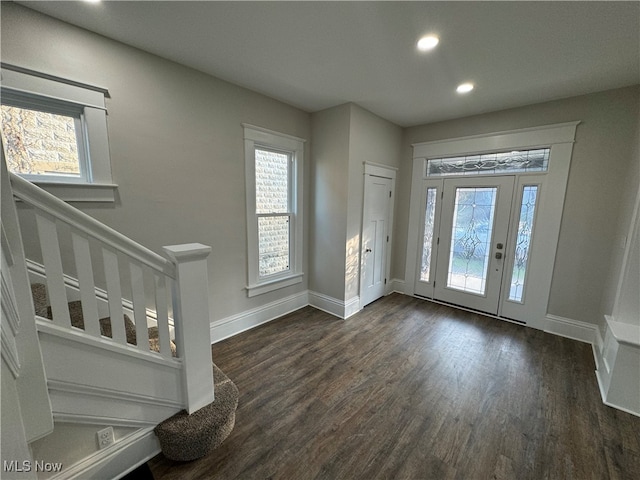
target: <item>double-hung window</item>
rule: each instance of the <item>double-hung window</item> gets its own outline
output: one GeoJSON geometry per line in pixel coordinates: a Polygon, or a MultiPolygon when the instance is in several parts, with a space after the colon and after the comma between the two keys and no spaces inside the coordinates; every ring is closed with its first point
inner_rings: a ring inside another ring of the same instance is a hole
{"type": "Polygon", "coordinates": [[[250,125],[244,124],[247,209],[248,265],[248,295],[253,296],[297,283],[302,282],[302,239],[303,235],[302,202],[302,175],[304,140],[250,125]]]}
{"type": "Polygon", "coordinates": [[[2,69],[2,86],[0,102],[1,124],[0,133],[8,170],[37,184],[65,200],[80,201],[113,201],[115,186],[112,182],[107,133],[105,100],[106,90],[72,81],[3,64],[2,69]]]}

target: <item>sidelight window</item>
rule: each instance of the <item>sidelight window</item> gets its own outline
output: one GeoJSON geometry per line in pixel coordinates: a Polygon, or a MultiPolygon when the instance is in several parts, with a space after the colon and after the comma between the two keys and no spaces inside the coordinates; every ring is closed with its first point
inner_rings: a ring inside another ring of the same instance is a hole
{"type": "Polygon", "coordinates": [[[531,243],[533,232],[535,208],[537,199],[538,189],[538,185],[526,185],[523,188],[514,257],[513,260],[513,267],[508,300],[523,303],[523,298],[527,268],[529,260],[531,243]]]}

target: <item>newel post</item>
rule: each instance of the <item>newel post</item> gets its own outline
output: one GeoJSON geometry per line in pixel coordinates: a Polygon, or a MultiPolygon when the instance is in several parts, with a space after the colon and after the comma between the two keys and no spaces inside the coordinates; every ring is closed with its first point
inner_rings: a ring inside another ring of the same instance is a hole
{"type": "Polygon", "coordinates": [[[211,354],[209,302],[207,259],[212,247],[196,243],[162,247],[164,252],[176,266],[176,282],[174,282],[173,297],[176,342],[179,356],[183,363],[184,378],[183,385],[188,414],[192,413],[214,400],[212,359],[211,354]]]}

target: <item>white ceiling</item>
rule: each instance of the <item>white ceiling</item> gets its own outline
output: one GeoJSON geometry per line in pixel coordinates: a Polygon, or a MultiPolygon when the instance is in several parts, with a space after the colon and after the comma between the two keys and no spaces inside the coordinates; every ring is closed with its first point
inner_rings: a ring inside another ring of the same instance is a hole
{"type": "Polygon", "coordinates": [[[77,2],[18,2],[33,9],[264,94],[311,112],[352,101],[402,127],[476,114],[640,83],[640,2],[211,2],[122,1],[93,4],[77,2]],[[424,55],[415,49],[416,41],[426,32],[440,35],[440,46],[424,55]],[[464,81],[474,81],[477,89],[463,97],[455,92],[456,86],[464,81]]]}

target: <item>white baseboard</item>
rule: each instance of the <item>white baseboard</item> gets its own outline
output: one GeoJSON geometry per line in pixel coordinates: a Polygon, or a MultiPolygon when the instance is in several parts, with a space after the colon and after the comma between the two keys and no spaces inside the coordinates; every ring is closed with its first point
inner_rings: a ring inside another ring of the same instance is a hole
{"type": "Polygon", "coordinates": [[[346,319],[356,313],[360,310],[360,296],[353,297],[351,300],[343,301],[317,292],[309,291],[308,295],[309,299],[309,305],[313,307],[342,319],[346,319]]]}
{"type": "Polygon", "coordinates": [[[304,307],[309,304],[309,298],[308,291],[304,291],[253,309],[212,322],[210,326],[210,336],[212,344],[233,336],[304,307]]]}
{"type": "Polygon", "coordinates": [[[110,478],[115,479],[120,478],[160,453],[160,446],[152,427],[138,430],[116,442],[111,446],[97,452],[76,463],[68,468],[64,468],[60,473],[49,478],[55,480],[97,478],[110,478]]]}
{"type": "Polygon", "coordinates": [[[598,329],[597,325],[554,315],[547,314],[545,318],[545,326],[544,331],[550,333],[586,343],[594,344],[596,340],[596,332],[598,329]]]}
{"type": "Polygon", "coordinates": [[[351,299],[344,302],[344,314],[343,318],[346,319],[359,312],[361,308],[360,307],[360,297],[356,296],[351,299]]]}
{"type": "Polygon", "coordinates": [[[391,279],[391,289],[390,287],[391,293],[396,293],[405,294],[405,288],[406,284],[404,280],[400,279],[391,279]]]}

